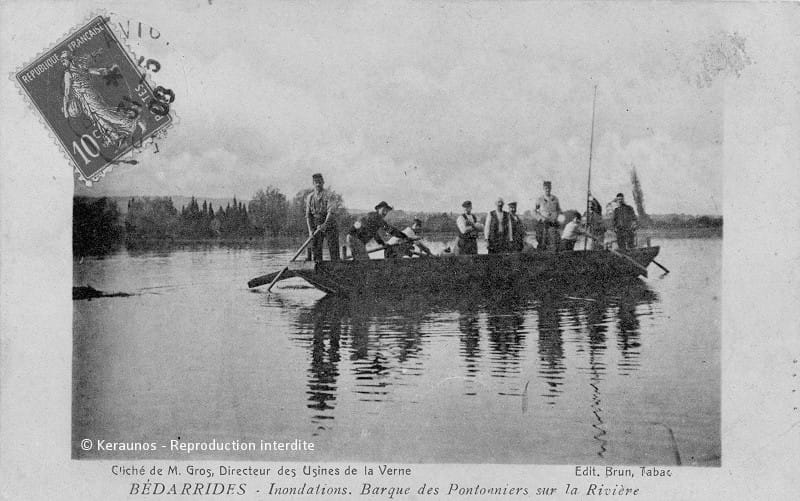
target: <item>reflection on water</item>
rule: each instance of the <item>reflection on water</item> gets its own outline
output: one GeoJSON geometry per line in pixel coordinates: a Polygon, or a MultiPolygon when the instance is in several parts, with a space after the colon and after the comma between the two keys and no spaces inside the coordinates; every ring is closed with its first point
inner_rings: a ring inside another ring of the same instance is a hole
{"type": "MultiPolygon", "coordinates": [[[[606,450],[601,384],[607,373],[606,351],[616,349],[619,353],[618,374],[629,375],[638,369],[641,346],[640,317],[653,314],[657,295],[641,280],[633,280],[605,288],[577,287],[569,289],[513,291],[499,295],[471,294],[456,296],[411,295],[388,298],[351,299],[327,296],[297,311],[294,341],[310,351],[307,379],[308,408],[313,410],[311,417],[315,436],[327,429],[327,422],[345,417],[336,414],[336,402],[342,392],[349,391],[338,384],[343,366],[348,366],[357,385],[350,389],[360,401],[377,403],[393,401],[393,388],[424,375],[426,347],[454,330],[458,335],[458,352],[465,381],[482,377],[507,378],[513,382],[497,390],[497,396],[522,397],[527,408],[529,382],[520,378],[524,368],[532,363],[526,357],[528,340],[535,340],[539,363],[537,374],[544,384],[543,403],[553,406],[564,390],[563,385],[568,377],[583,373],[591,395],[586,405],[591,416],[592,437],[597,445],[597,455],[602,458],[606,450]],[[568,331],[577,333],[575,341],[583,358],[570,376],[565,359],[565,336],[568,331]],[[350,363],[343,363],[342,353],[350,363]]],[[[476,396],[475,386],[465,385],[463,392],[464,397],[476,396]]]]}
{"type": "MultiPolygon", "coordinates": [[[[315,460],[397,462],[674,464],[677,454],[695,464],[719,464],[720,320],[719,294],[720,242],[716,240],[672,240],[662,246],[672,272],[667,279],[635,280],[601,289],[585,286],[556,289],[552,285],[495,294],[479,289],[455,296],[406,293],[392,298],[337,298],[324,296],[298,278],[282,282],[271,293],[247,290],[247,279],[285,265],[299,245],[253,247],[215,246],[127,252],[75,260],[73,285],[129,294],[73,302],[73,455],[77,458],[141,458],[135,453],[104,454],[79,449],[82,437],[166,441],[177,435],[195,440],[282,438],[315,441],[315,460]]],[[[232,452],[223,456],[230,459],[264,459],[232,452]]],[[[280,459],[308,461],[310,457],[297,453],[280,459]]],[[[173,458],[167,451],[146,458],[173,458]]],[[[202,457],[223,458],[217,452],[202,457]]]]}
{"type": "Polygon", "coordinates": [[[591,412],[593,416],[592,427],[596,431],[593,435],[593,439],[598,442],[598,450],[597,455],[602,458],[606,451],[607,442],[605,438],[607,431],[603,426],[601,393],[599,384],[606,371],[606,365],[603,360],[606,349],[606,336],[607,328],[605,324],[608,317],[606,304],[596,301],[591,301],[586,304],[586,322],[588,330],[588,367],[583,369],[589,373],[589,385],[591,389],[591,412]]]}

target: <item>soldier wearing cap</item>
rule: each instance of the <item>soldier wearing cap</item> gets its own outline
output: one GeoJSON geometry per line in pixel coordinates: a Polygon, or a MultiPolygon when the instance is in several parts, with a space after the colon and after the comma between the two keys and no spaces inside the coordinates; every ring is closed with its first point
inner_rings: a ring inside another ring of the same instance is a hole
{"type": "Polygon", "coordinates": [[[617,236],[617,242],[619,249],[627,249],[635,247],[635,231],[637,227],[637,220],[635,212],[633,208],[625,203],[623,192],[616,195],[617,207],[613,210],[612,225],[617,236]]]}
{"type": "Polygon", "coordinates": [[[311,177],[315,188],[306,198],[305,214],[309,235],[313,237],[310,248],[315,262],[323,261],[323,243],[326,238],[331,261],[340,259],[339,248],[339,235],[336,217],[336,202],[329,191],[324,189],[324,180],[322,174],[316,173],[311,177]]]}
{"type": "Polygon", "coordinates": [[[558,249],[559,234],[559,226],[558,217],[561,213],[558,197],[551,194],[552,183],[544,180],[543,185],[544,194],[537,199],[535,207],[535,213],[538,221],[536,234],[537,240],[537,249],[555,251],[558,249]]]}
{"type": "Polygon", "coordinates": [[[467,200],[462,203],[463,213],[457,218],[456,222],[459,232],[459,236],[457,244],[457,254],[472,255],[478,253],[477,244],[477,239],[484,226],[477,222],[477,218],[471,213],[472,207],[471,201],[467,200]]]}
{"type": "Polygon", "coordinates": [[[412,239],[402,232],[388,224],[385,220],[386,215],[393,209],[387,202],[382,201],[375,207],[375,211],[357,220],[350,229],[346,238],[347,243],[355,260],[368,260],[369,256],[365,245],[371,240],[375,240],[378,245],[382,246],[386,245],[380,234],[381,230],[404,241],[412,239]]]}
{"type": "Polygon", "coordinates": [[[504,202],[502,198],[496,199],[496,210],[493,210],[488,213],[484,224],[485,237],[487,241],[488,254],[502,253],[507,251],[509,236],[509,224],[508,213],[503,210],[504,202]]]}
{"type": "Polygon", "coordinates": [[[508,250],[511,252],[520,252],[523,250],[525,242],[526,230],[521,218],[517,215],[517,201],[512,201],[508,203],[509,210],[508,214],[509,224],[508,231],[509,243],[508,250]]]}

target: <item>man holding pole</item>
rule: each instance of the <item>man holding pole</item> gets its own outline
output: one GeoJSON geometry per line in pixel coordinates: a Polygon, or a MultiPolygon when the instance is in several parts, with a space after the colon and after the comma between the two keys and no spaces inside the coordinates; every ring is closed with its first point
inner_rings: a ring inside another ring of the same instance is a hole
{"type": "Polygon", "coordinates": [[[340,260],[339,247],[339,233],[336,218],[336,202],[329,191],[324,189],[324,180],[322,174],[316,173],[311,177],[315,188],[306,199],[305,215],[309,234],[312,238],[311,251],[315,262],[323,261],[323,241],[327,238],[330,258],[331,262],[340,260]]]}
{"type": "Polygon", "coordinates": [[[586,214],[586,223],[589,239],[587,248],[591,250],[602,250],[604,247],[604,241],[606,230],[606,226],[602,214],[602,209],[599,201],[590,194],[588,200],[588,210],[586,214]]]}

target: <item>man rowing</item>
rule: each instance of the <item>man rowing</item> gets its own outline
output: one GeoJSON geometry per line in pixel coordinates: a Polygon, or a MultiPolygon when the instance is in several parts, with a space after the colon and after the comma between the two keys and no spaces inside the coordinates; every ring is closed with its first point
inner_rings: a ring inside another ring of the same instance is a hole
{"type": "Polygon", "coordinates": [[[456,220],[457,227],[459,232],[459,236],[457,244],[456,253],[460,255],[473,255],[478,253],[477,243],[477,239],[483,226],[471,212],[472,208],[472,202],[468,200],[462,203],[462,207],[465,211],[456,220]]]}
{"type": "Polygon", "coordinates": [[[387,202],[382,201],[375,207],[375,211],[357,220],[350,229],[346,238],[347,243],[355,260],[368,260],[369,256],[365,245],[371,240],[374,240],[378,245],[382,246],[386,245],[380,234],[381,230],[393,236],[397,237],[402,241],[412,241],[407,235],[388,224],[385,220],[386,215],[393,209],[387,202]]]}
{"type": "Polygon", "coordinates": [[[566,251],[573,251],[579,236],[587,234],[581,226],[581,217],[580,213],[576,212],[572,214],[572,219],[567,222],[561,235],[559,245],[559,250],[566,251]]]}
{"type": "Polygon", "coordinates": [[[416,217],[410,226],[406,227],[403,232],[410,240],[402,240],[393,235],[387,242],[388,246],[385,251],[385,258],[395,258],[404,256],[412,257],[415,253],[414,249],[415,245],[419,250],[418,254],[423,253],[428,256],[432,256],[432,252],[421,241],[422,221],[416,217]]]}
{"type": "Polygon", "coordinates": [[[324,179],[321,173],[312,174],[314,190],[307,196],[306,201],[305,213],[309,236],[313,236],[310,248],[314,261],[319,262],[323,260],[323,241],[327,239],[330,259],[337,262],[340,258],[339,249],[339,236],[338,227],[335,215],[336,203],[329,191],[324,189],[324,179]]]}

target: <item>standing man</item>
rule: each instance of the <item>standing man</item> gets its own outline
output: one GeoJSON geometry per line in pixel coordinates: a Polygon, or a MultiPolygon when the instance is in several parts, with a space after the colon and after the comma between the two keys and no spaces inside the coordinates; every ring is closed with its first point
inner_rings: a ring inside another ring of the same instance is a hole
{"type": "Polygon", "coordinates": [[[504,202],[502,198],[496,199],[496,210],[493,210],[488,213],[484,224],[485,237],[487,241],[489,254],[493,254],[506,252],[509,239],[509,224],[508,213],[503,210],[504,202]]]}
{"type": "Polygon", "coordinates": [[[307,196],[305,212],[309,235],[313,237],[311,245],[311,251],[315,262],[323,261],[323,241],[327,238],[330,258],[331,262],[340,260],[339,247],[339,235],[336,217],[336,203],[329,191],[324,189],[324,180],[322,174],[317,173],[312,176],[314,191],[307,196]]]}
{"type": "Polygon", "coordinates": [[[523,250],[525,242],[526,230],[521,218],[517,215],[517,201],[513,201],[508,204],[509,211],[508,215],[509,225],[508,236],[509,234],[509,246],[508,250],[512,252],[520,252],[523,250]]]}
{"type": "Polygon", "coordinates": [[[535,207],[535,213],[539,222],[537,229],[537,235],[538,249],[554,251],[558,250],[559,232],[558,216],[562,213],[558,198],[550,193],[552,185],[550,181],[544,181],[543,184],[544,195],[538,198],[535,207]]]}
{"type": "Polygon", "coordinates": [[[388,224],[384,219],[389,212],[393,209],[387,202],[381,201],[375,208],[375,212],[371,212],[366,216],[356,221],[350,229],[346,238],[347,243],[351,250],[354,260],[368,260],[369,256],[365,244],[372,240],[382,246],[385,244],[379,233],[380,229],[400,239],[407,241],[411,240],[408,236],[388,224]]]}
{"type": "Polygon", "coordinates": [[[617,207],[614,210],[612,220],[613,227],[617,236],[617,241],[619,249],[623,250],[635,247],[634,240],[634,233],[637,227],[637,220],[635,212],[633,208],[625,203],[623,194],[619,192],[616,196],[617,207]]]}
{"type": "Polygon", "coordinates": [[[459,232],[459,236],[457,246],[457,253],[460,255],[473,255],[478,253],[477,246],[477,238],[483,228],[481,224],[477,222],[477,218],[471,213],[472,207],[471,201],[467,200],[462,203],[462,207],[465,212],[457,218],[456,222],[459,232]]]}

